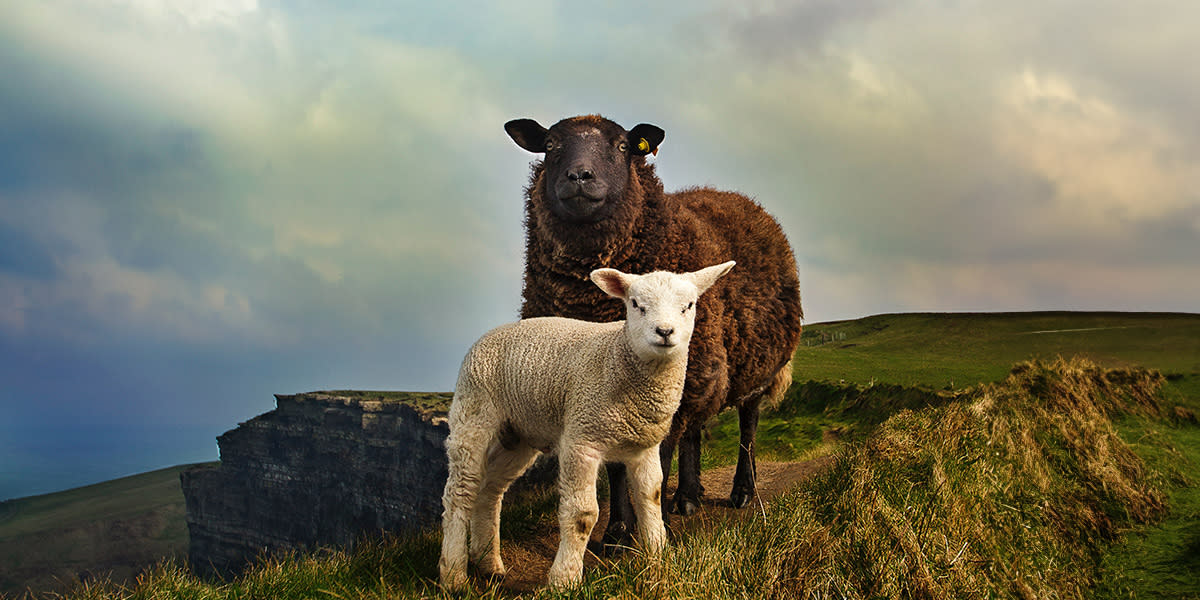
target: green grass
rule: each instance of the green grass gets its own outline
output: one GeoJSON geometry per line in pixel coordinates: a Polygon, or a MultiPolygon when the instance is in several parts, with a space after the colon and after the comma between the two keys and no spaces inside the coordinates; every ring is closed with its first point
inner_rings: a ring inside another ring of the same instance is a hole
{"type": "Polygon", "coordinates": [[[922,313],[873,316],[857,320],[806,325],[795,362],[795,381],[819,380],[864,383],[873,382],[958,388],[1002,379],[1014,363],[1033,358],[1049,360],[1059,356],[1082,356],[1104,367],[1140,365],[1190,376],[1193,380],[1200,375],[1200,315],[1173,313],[1110,313],[1038,312],[1030,313],[922,313]]]}
{"type": "Polygon", "coordinates": [[[330,391],[314,392],[314,394],[320,394],[351,398],[359,400],[394,402],[401,402],[423,411],[448,411],[452,397],[452,393],[434,392],[409,392],[387,391],[341,390],[330,391]]]}
{"type": "MultiPolygon", "coordinates": [[[[921,490],[935,474],[964,478],[954,497],[987,497],[1017,509],[1055,489],[1069,518],[1072,502],[1089,509],[1075,524],[1082,536],[1064,541],[1049,534],[1033,512],[976,506],[976,517],[1001,528],[1042,533],[995,541],[987,552],[971,543],[962,555],[974,554],[971,577],[956,572],[965,566],[949,557],[923,559],[935,581],[956,580],[955,596],[1001,596],[1046,595],[1120,597],[1200,597],[1195,557],[1200,551],[1200,426],[1157,416],[1116,411],[1093,424],[1102,431],[1112,419],[1121,440],[1098,437],[1119,451],[1122,476],[1141,492],[1121,498],[1106,489],[1110,482],[1080,466],[1093,458],[1064,440],[1059,424],[1046,415],[1017,419],[1011,414],[1000,420],[1023,431],[997,463],[979,453],[985,438],[951,439],[939,423],[1006,379],[1013,365],[1031,358],[1081,355],[1108,369],[1142,365],[1165,373],[1162,401],[1169,414],[1175,405],[1200,413],[1200,314],[1058,313],[1033,313],[880,315],[852,321],[807,325],[795,361],[794,384],[778,407],[763,411],[758,439],[760,457],[786,461],[835,452],[839,457],[836,475],[813,488],[804,488],[769,511],[770,525],[736,524],[672,547],[667,579],[655,576],[663,566],[633,559],[590,575],[590,584],[567,597],[746,597],[757,586],[781,590],[780,583],[752,577],[843,582],[835,589],[851,598],[893,594],[900,579],[921,580],[919,571],[896,578],[880,563],[885,550],[871,539],[887,540],[887,553],[908,552],[905,545],[946,547],[964,526],[942,507],[953,499],[921,490]],[[914,532],[893,531],[902,521],[878,515],[856,546],[838,547],[836,510],[819,508],[822,502],[865,520],[869,515],[851,510],[857,503],[918,520],[914,532]],[[1035,483],[1027,475],[1038,471],[1018,459],[1026,446],[1040,448],[1047,480],[1035,483]],[[854,470],[854,461],[896,459],[868,473],[854,470]],[[836,546],[853,569],[839,572],[827,553],[836,546]],[[1146,510],[1140,500],[1150,494],[1162,499],[1164,509],[1146,510]],[[854,483],[885,492],[886,506],[868,495],[854,483]],[[1039,588],[1050,575],[1066,583],[1060,588],[1039,588]],[[799,570],[797,555],[824,559],[799,570]],[[758,562],[729,562],[737,552],[746,552],[758,562]],[[1004,493],[979,487],[988,476],[1004,493]],[[779,557],[769,544],[788,550],[793,558],[779,557]],[[823,549],[789,536],[820,540],[823,549]],[[939,522],[958,523],[957,528],[937,529],[939,522]],[[1030,591],[1014,583],[1023,573],[1030,591]]],[[[222,584],[198,581],[168,562],[130,592],[101,583],[72,597],[178,597],[219,598],[262,597],[274,585],[290,589],[280,597],[403,597],[439,594],[430,584],[437,546],[429,540],[383,540],[350,556],[334,553],[272,561],[248,578],[222,584]]],[[[736,413],[727,410],[711,425],[702,460],[706,467],[736,459],[736,413]]],[[[552,496],[507,506],[505,539],[530,535],[553,505],[552,496]]],[[[335,394],[388,398],[399,393],[342,391],[335,394]]],[[[495,588],[484,588],[473,597],[494,597],[495,588]]],[[[429,394],[431,408],[447,395],[429,394]]],[[[0,506],[0,539],[3,535],[5,509],[0,506]]],[[[913,587],[908,595],[928,595],[913,587]]],[[[918,558],[903,566],[916,569],[918,558]]]]}
{"type": "Polygon", "coordinates": [[[26,588],[53,589],[66,585],[80,572],[87,571],[101,576],[109,574],[119,579],[133,575],[137,564],[146,565],[167,556],[181,556],[186,553],[187,533],[179,474],[191,465],[169,468],[56,493],[0,502],[0,593],[15,593],[26,588]]]}
{"type": "Polygon", "coordinates": [[[136,475],[60,492],[11,500],[0,503],[0,543],[29,534],[42,532],[48,529],[80,526],[98,521],[133,517],[163,505],[176,503],[180,500],[179,474],[194,465],[183,465],[136,475]]]}
{"type": "Polygon", "coordinates": [[[1200,493],[1200,428],[1194,424],[1130,417],[1118,420],[1119,431],[1137,454],[1144,458],[1167,494],[1168,515],[1160,522],[1130,531],[1104,555],[1101,584],[1097,597],[1120,598],[1200,598],[1200,493]]]}
{"type": "MultiPolygon", "coordinates": [[[[1024,364],[1002,383],[983,386],[939,405],[916,410],[902,409],[879,424],[859,442],[842,446],[831,469],[775,502],[760,516],[738,519],[678,538],[659,560],[635,554],[604,568],[587,570],[583,586],[569,591],[540,590],[518,598],[876,598],[880,597],[961,598],[1023,597],[1089,598],[1107,585],[1105,551],[1129,529],[1155,523],[1167,509],[1161,487],[1171,475],[1156,474],[1121,438],[1114,423],[1135,419],[1162,426],[1161,375],[1143,370],[1104,370],[1083,361],[1024,364]]],[[[70,598],[131,598],[344,598],[447,597],[435,585],[437,535],[390,539],[362,544],[355,553],[325,552],[271,559],[231,582],[202,582],[172,564],[164,564],[128,589],[102,583],[76,589],[70,598]]],[[[481,581],[464,598],[513,596],[481,581]]],[[[1156,440],[1144,440],[1159,451],[1170,451],[1156,440]]]]}
{"type": "MultiPolygon", "coordinates": [[[[1026,312],[1022,313],[922,313],[878,315],[855,320],[806,325],[793,365],[794,384],[777,410],[764,409],[759,423],[758,454],[769,460],[794,460],[830,451],[830,441],[860,438],[897,410],[939,404],[973,386],[1003,380],[1014,363],[1031,359],[1051,360],[1060,356],[1086,358],[1104,367],[1146,366],[1168,374],[1167,393],[1200,411],[1200,314],[1156,313],[1026,312]]],[[[726,410],[711,425],[701,464],[708,467],[736,462],[738,440],[737,413],[726,410]]]]}
{"type": "MultiPolygon", "coordinates": [[[[871,433],[879,423],[900,410],[941,405],[970,387],[1003,379],[1015,362],[1032,358],[1051,359],[1058,356],[1082,356],[1108,367],[1143,365],[1167,374],[1163,393],[1169,409],[1176,405],[1200,414],[1200,315],[1182,314],[1042,312],[1038,313],[881,315],[853,321],[807,325],[794,364],[795,383],[777,409],[763,411],[758,435],[759,455],[766,459],[793,460],[831,451],[837,446],[829,440],[860,440],[871,433]]],[[[1133,529],[1105,553],[1104,566],[1096,582],[1105,597],[1200,597],[1199,565],[1194,557],[1200,556],[1200,427],[1139,417],[1120,418],[1120,433],[1132,446],[1160,476],[1169,509],[1160,522],[1133,529]]],[[[701,462],[705,467],[736,462],[738,417],[728,410],[714,420],[701,462]]]]}

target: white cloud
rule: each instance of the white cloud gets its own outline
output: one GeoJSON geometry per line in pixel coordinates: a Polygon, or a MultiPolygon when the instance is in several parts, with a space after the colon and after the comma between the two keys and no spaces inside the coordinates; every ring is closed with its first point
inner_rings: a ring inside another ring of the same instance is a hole
{"type": "Polygon", "coordinates": [[[181,18],[191,25],[232,25],[240,18],[258,10],[258,0],[114,0],[112,4],[132,7],[149,18],[160,19],[181,18]]]}
{"type": "Polygon", "coordinates": [[[1144,115],[1131,114],[1101,98],[1082,94],[1063,76],[1039,73],[1028,68],[1013,78],[994,126],[999,146],[1006,152],[1055,186],[1053,213],[1048,214],[1054,227],[1091,228],[1110,234],[1136,221],[1156,220],[1197,202],[1200,185],[1200,161],[1186,155],[1185,144],[1144,115]]]}
{"type": "Polygon", "coordinates": [[[262,336],[262,322],[256,320],[246,296],[221,284],[186,281],[169,272],[149,272],[126,267],[107,257],[85,257],[77,256],[59,263],[59,277],[51,281],[27,279],[0,273],[0,298],[5,299],[0,311],[0,325],[11,335],[22,337],[33,335],[86,345],[95,344],[115,335],[174,341],[182,344],[244,341],[262,336]]]}

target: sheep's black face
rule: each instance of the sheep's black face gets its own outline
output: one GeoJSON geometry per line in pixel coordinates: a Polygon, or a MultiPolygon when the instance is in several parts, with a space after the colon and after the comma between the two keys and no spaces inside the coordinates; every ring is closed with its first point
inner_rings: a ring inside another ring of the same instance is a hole
{"type": "Polygon", "coordinates": [[[532,152],[545,153],[543,198],[552,214],[568,223],[594,223],[610,218],[624,193],[629,180],[630,164],[635,156],[643,156],[655,150],[663,138],[663,131],[652,125],[642,124],[628,132],[612,121],[595,115],[565,119],[546,130],[534,121],[526,119],[511,121],[504,126],[511,137],[523,148],[532,152]]]}

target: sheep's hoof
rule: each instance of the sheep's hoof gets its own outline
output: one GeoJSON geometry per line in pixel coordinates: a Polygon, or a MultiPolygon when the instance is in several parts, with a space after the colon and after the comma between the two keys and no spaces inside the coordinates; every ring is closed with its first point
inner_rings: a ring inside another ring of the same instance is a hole
{"type": "Polygon", "coordinates": [[[692,516],[699,510],[700,506],[698,501],[693,499],[683,498],[677,496],[672,503],[672,513],[684,516],[692,516]]]}
{"type": "Polygon", "coordinates": [[[625,522],[613,522],[606,530],[601,540],[601,555],[606,556],[617,556],[632,548],[634,542],[632,532],[625,522]]]}
{"type": "Polygon", "coordinates": [[[731,506],[736,509],[744,508],[749,504],[753,497],[753,493],[734,490],[731,494],[730,499],[731,506]]]}

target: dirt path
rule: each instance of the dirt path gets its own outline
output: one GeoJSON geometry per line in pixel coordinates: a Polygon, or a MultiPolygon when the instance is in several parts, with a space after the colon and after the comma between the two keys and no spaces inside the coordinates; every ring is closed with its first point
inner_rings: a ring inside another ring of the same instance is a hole
{"type": "MultiPolygon", "coordinates": [[[[761,513],[762,507],[803,480],[826,468],[832,462],[832,457],[826,456],[802,462],[758,462],[757,497],[745,509],[735,510],[729,506],[728,499],[735,467],[730,466],[711,469],[701,474],[701,483],[705,490],[701,511],[691,517],[672,516],[673,535],[710,527],[731,515],[749,517],[761,513]]],[[[544,585],[547,573],[557,550],[558,536],[556,527],[550,526],[542,534],[518,544],[502,540],[502,554],[508,573],[501,586],[512,591],[529,591],[544,585]]],[[[608,517],[606,502],[601,508],[601,513],[589,545],[589,550],[596,550],[608,517]]],[[[595,567],[601,560],[592,551],[585,558],[585,569],[595,567]]],[[[674,477],[668,487],[674,492],[674,477]]]]}

